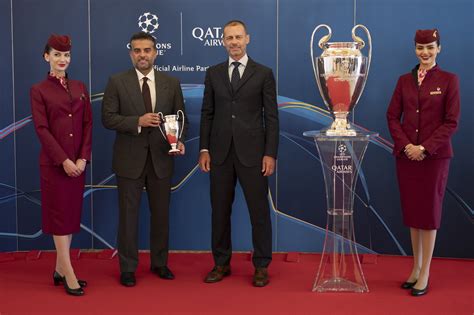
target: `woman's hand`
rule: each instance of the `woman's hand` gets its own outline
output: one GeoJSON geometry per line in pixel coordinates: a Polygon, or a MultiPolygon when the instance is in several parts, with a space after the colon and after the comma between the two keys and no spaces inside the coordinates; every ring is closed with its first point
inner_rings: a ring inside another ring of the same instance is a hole
{"type": "Polygon", "coordinates": [[[418,161],[422,161],[426,156],[419,146],[418,145],[408,144],[405,148],[404,152],[410,160],[418,161]]]}
{"type": "Polygon", "coordinates": [[[76,165],[79,169],[81,173],[81,175],[84,171],[87,163],[84,159],[79,159],[76,161],[76,165]]]}
{"type": "Polygon", "coordinates": [[[66,159],[62,164],[64,170],[69,177],[78,177],[82,172],[70,159],[66,159]]]}

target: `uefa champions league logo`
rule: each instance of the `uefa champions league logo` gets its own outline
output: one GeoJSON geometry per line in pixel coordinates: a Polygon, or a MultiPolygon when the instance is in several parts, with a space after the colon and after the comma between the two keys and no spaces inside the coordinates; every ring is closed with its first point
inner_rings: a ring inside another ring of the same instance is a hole
{"type": "MultiPolygon", "coordinates": [[[[151,35],[156,41],[156,36],[151,34],[156,32],[159,28],[158,17],[156,14],[149,12],[145,12],[138,17],[138,26],[141,31],[151,35]]],[[[157,40],[156,44],[157,56],[164,56],[166,52],[172,48],[172,42],[158,42],[157,40]]],[[[131,49],[130,43],[126,44],[127,49],[131,49]]],[[[168,69],[163,71],[169,71],[168,69]]]]}
{"type": "Polygon", "coordinates": [[[343,156],[347,150],[347,149],[346,145],[342,144],[341,143],[338,147],[339,155],[343,156]]]}
{"type": "Polygon", "coordinates": [[[144,32],[151,34],[155,32],[158,29],[159,25],[158,20],[158,16],[149,12],[146,12],[139,16],[138,21],[138,25],[140,29],[144,32]]]}
{"type": "Polygon", "coordinates": [[[339,144],[337,147],[338,155],[334,155],[334,163],[331,167],[332,171],[338,174],[351,174],[352,172],[352,160],[350,155],[346,155],[347,150],[347,146],[344,144],[339,144]]]}
{"type": "Polygon", "coordinates": [[[347,146],[342,143],[337,146],[337,150],[338,154],[334,156],[334,163],[331,167],[332,171],[338,174],[351,174],[352,172],[352,160],[350,155],[346,155],[347,150],[347,146]]]}

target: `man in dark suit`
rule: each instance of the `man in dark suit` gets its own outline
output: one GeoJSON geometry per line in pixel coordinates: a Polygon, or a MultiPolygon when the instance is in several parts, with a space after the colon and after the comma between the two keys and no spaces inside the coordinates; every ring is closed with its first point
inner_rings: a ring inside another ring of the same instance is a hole
{"type": "Polygon", "coordinates": [[[250,214],[254,252],[252,260],[255,268],[253,284],[258,287],[263,287],[269,283],[267,269],[272,257],[272,234],[269,205],[267,197],[268,191],[268,177],[274,173],[278,144],[279,130],[275,80],[271,69],[257,63],[247,56],[246,47],[250,39],[245,24],[239,20],[229,21],[224,27],[223,43],[228,53],[228,60],[220,64],[210,67],[206,74],[204,95],[201,114],[199,167],[205,172],[210,172],[210,184],[212,212],[212,249],[215,265],[204,281],[210,283],[218,282],[230,274],[231,246],[231,224],[230,220],[235,191],[236,180],[238,179],[242,187],[250,214]]]}
{"type": "MultiPolygon", "coordinates": [[[[160,121],[159,111],[165,115],[176,114],[178,110],[184,111],[183,97],[179,81],[152,68],[157,54],[155,38],[143,31],[133,35],[130,41],[130,55],[134,68],[110,77],[104,95],[102,107],[102,121],[105,127],[117,131],[113,151],[113,170],[116,174],[119,202],[118,248],[121,276],[120,281],[123,286],[134,286],[136,282],[134,273],[138,264],[138,218],[141,195],[145,186],[148,196],[149,206],[151,214],[150,233],[151,270],[162,278],[172,280],[174,276],[167,266],[168,252],[168,217],[172,176],[174,161],[169,153],[170,147],[158,128],[160,121]]],[[[183,142],[178,142],[179,154],[184,154],[185,148],[183,142]]]]}

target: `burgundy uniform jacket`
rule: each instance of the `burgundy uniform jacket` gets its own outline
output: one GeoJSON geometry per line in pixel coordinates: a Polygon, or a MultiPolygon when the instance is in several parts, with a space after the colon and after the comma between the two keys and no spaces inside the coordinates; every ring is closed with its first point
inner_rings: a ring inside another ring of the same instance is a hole
{"type": "Polygon", "coordinates": [[[393,154],[398,157],[407,158],[403,152],[407,144],[421,145],[426,149],[427,159],[448,158],[453,156],[451,137],[457,128],[460,112],[459,82],[456,75],[442,70],[436,66],[428,71],[421,85],[417,84],[417,67],[410,73],[401,76],[398,81],[387,112],[388,127],[394,142],[393,154]]]}
{"type": "Polygon", "coordinates": [[[54,165],[59,166],[68,158],[74,162],[80,158],[91,160],[92,116],[90,100],[87,89],[82,82],[74,80],[68,80],[69,93],[60,83],[59,80],[48,75],[48,78],[37,84],[33,85],[30,91],[32,115],[36,131],[41,142],[40,165],[54,165]]]}

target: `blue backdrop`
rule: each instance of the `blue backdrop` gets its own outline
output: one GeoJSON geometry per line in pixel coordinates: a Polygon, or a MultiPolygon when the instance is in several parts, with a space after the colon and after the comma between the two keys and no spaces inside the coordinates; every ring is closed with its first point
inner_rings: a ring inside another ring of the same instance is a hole
{"type": "MultiPolygon", "coordinates": [[[[151,17],[153,22],[146,30],[157,38],[158,48],[157,68],[179,78],[182,84],[190,126],[186,156],[177,158],[173,187],[170,224],[171,249],[190,250],[210,250],[210,208],[208,175],[197,170],[199,124],[205,68],[227,59],[220,40],[223,24],[230,19],[243,19],[247,24],[251,40],[247,51],[252,58],[272,68],[277,81],[281,131],[277,172],[270,180],[269,200],[272,211],[273,251],[321,251],[326,221],[326,204],[322,173],[314,143],[301,135],[303,131],[319,129],[328,124],[329,120],[314,80],[309,51],[310,36],[315,26],[324,22],[333,28],[333,41],[350,41],[350,30],[356,24],[364,24],[370,29],[373,41],[373,59],[366,88],[353,115],[356,124],[380,134],[369,146],[356,192],[355,207],[356,236],[360,252],[411,254],[408,229],[402,225],[398,191],[385,112],[398,76],[409,71],[417,62],[414,52],[413,37],[415,29],[436,27],[440,29],[442,49],[437,62],[444,69],[458,74],[460,78],[462,115],[460,127],[453,140],[455,157],[452,161],[441,226],[435,251],[435,256],[474,257],[473,228],[473,136],[474,60],[465,53],[474,50],[474,38],[462,36],[466,29],[474,29],[474,2],[470,0],[399,0],[395,1],[359,0],[262,0],[258,1],[242,0],[237,4],[213,0],[163,0],[158,2],[150,0],[78,0],[72,1],[0,0],[0,42],[14,44],[0,51],[0,192],[0,251],[9,251],[53,248],[51,237],[41,234],[41,221],[38,164],[39,143],[32,127],[28,90],[32,84],[43,79],[49,68],[40,55],[50,33],[70,34],[73,39],[72,62],[68,72],[71,77],[85,82],[92,96],[94,117],[93,158],[88,171],[81,233],[74,237],[73,246],[88,249],[114,248],[116,244],[117,214],[117,195],[110,157],[115,133],[103,129],[100,120],[101,98],[109,75],[131,67],[126,45],[131,34],[141,30],[140,22],[151,17]]],[[[233,213],[233,249],[246,250],[251,248],[250,223],[242,193],[239,186],[233,213]]],[[[140,248],[148,249],[149,216],[144,195],[140,223],[140,248]]]]}

